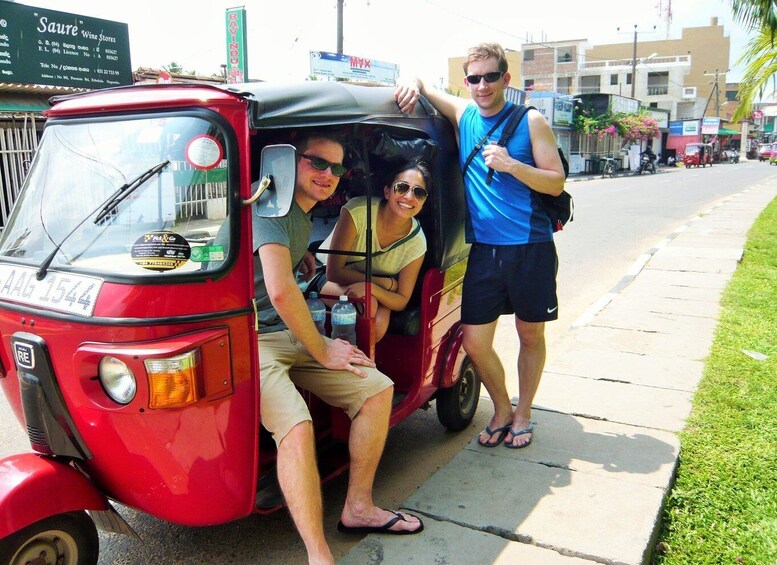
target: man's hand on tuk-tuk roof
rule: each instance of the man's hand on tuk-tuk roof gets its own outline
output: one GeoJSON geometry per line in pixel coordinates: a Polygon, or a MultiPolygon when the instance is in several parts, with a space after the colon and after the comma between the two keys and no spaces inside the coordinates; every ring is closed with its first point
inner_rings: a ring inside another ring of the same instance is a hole
{"type": "Polygon", "coordinates": [[[375,363],[363,352],[357,347],[341,339],[334,339],[326,344],[326,359],[318,361],[326,368],[336,370],[348,370],[362,377],[367,377],[366,373],[357,367],[358,365],[370,367],[375,367],[375,363]]]}
{"type": "Polygon", "coordinates": [[[396,101],[401,111],[405,113],[412,113],[420,97],[421,86],[419,81],[416,79],[406,79],[403,77],[402,81],[399,81],[396,87],[394,95],[396,101]]]}

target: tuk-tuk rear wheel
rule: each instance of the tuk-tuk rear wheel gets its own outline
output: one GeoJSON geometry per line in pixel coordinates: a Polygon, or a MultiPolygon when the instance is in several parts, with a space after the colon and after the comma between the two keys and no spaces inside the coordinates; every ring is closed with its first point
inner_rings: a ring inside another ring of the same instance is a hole
{"type": "Polygon", "coordinates": [[[458,431],[467,427],[474,417],[477,408],[480,392],[481,382],[469,358],[465,357],[461,367],[458,380],[452,387],[438,390],[436,396],[436,406],[438,418],[442,425],[453,431],[458,431]]]}
{"type": "Polygon", "coordinates": [[[41,520],[1,540],[0,547],[0,563],[12,565],[23,565],[29,563],[44,565],[96,565],[99,551],[99,539],[94,523],[84,510],[56,515],[41,520]]]}

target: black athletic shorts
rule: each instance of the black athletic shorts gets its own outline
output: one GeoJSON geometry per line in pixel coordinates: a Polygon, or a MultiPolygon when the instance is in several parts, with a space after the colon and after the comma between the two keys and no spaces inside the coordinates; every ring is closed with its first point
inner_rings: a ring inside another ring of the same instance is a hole
{"type": "Polygon", "coordinates": [[[472,244],[463,284],[461,320],[464,324],[477,325],[491,323],[503,314],[515,314],[521,320],[527,322],[544,322],[558,319],[558,303],[556,293],[556,278],[558,267],[558,260],[554,243],[550,242],[516,245],[502,245],[472,244]]]}

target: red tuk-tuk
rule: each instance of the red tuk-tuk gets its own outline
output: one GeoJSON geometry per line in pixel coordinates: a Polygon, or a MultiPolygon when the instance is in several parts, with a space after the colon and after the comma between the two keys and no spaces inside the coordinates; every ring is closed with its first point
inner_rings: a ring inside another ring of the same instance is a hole
{"type": "MultiPolygon", "coordinates": [[[[98,542],[95,525],[113,532],[134,534],[109,501],[116,501],[168,521],[194,526],[219,524],[281,507],[274,483],[275,444],[260,427],[257,336],[253,294],[252,216],[285,214],[291,201],[296,172],[294,147],[282,144],[294,128],[336,126],[348,140],[350,173],[341,184],[346,195],[381,193],[375,175],[398,156],[427,159],[439,191],[433,191],[419,218],[429,245],[416,290],[406,311],[393,315],[388,335],[375,345],[373,322],[366,311],[357,321],[358,344],[396,384],[391,426],[435,399],[439,420],[450,429],[464,429],[475,414],[481,384],[462,348],[459,316],[461,285],[469,248],[464,240],[465,198],[451,125],[428,105],[420,103],[412,116],[400,114],[390,88],[312,81],[293,85],[254,83],[226,88],[191,85],[153,85],[111,89],[55,99],[37,152],[19,198],[0,239],[0,384],[15,414],[29,436],[32,452],[0,459],[0,562],[14,565],[39,561],[71,565],[97,562],[98,542]],[[265,189],[252,204],[252,183],[265,189]]],[[[331,478],[347,467],[345,445],[350,423],[345,415],[310,396],[323,478],[331,478]]],[[[336,210],[314,212],[318,237],[333,227],[336,210]]]]}
{"type": "Polygon", "coordinates": [[[705,167],[708,163],[712,167],[712,144],[696,143],[690,143],[685,146],[685,151],[683,157],[683,162],[686,167],[697,166],[705,167]]]}

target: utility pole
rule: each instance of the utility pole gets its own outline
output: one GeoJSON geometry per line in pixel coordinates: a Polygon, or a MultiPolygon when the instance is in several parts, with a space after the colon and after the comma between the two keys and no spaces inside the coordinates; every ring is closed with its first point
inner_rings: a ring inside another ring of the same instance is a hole
{"type": "Polygon", "coordinates": [[[632,69],[631,92],[631,98],[635,98],[636,76],[637,52],[637,37],[638,33],[637,30],[637,26],[635,23],[634,28],[633,50],[632,65],[632,69]]]}
{"type": "MultiPolygon", "coordinates": [[[[637,54],[637,43],[638,35],[637,24],[634,25],[633,40],[632,70],[631,77],[631,98],[635,98],[636,76],[637,54]]],[[[655,30],[656,26],[654,25],[651,31],[655,30]]],[[[616,31],[620,30],[619,26],[616,31]]]]}
{"type": "Polygon", "coordinates": [[[702,117],[706,116],[707,109],[712,98],[712,94],[715,93],[715,116],[720,118],[720,107],[719,84],[719,79],[721,74],[726,74],[728,70],[720,72],[717,68],[714,73],[710,73],[704,72],[704,76],[713,76],[715,77],[712,89],[708,98],[702,117]]]}
{"type": "Polygon", "coordinates": [[[343,14],[344,0],[338,0],[337,3],[337,54],[343,54],[343,14]]]}

